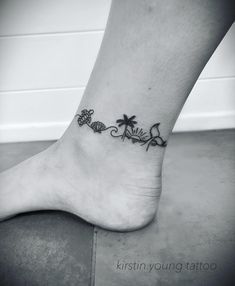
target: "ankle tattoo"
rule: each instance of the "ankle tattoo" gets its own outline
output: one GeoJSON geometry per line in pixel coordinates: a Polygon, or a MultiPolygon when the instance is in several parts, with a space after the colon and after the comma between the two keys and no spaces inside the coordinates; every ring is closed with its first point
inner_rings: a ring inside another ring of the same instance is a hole
{"type": "Polygon", "coordinates": [[[159,127],[160,123],[157,123],[151,126],[148,132],[143,130],[142,128],[136,127],[137,121],[133,120],[137,117],[134,115],[128,118],[127,114],[124,114],[122,119],[115,120],[118,126],[107,126],[103,123],[99,121],[92,121],[92,116],[94,113],[94,109],[86,110],[88,109],[83,109],[80,114],[76,114],[75,117],[78,117],[77,120],[79,127],[86,125],[90,128],[96,133],[101,133],[109,129],[110,129],[110,136],[117,138],[121,138],[124,142],[125,137],[133,143],[139,143],[141,146],[146,145],[146,150],[147,152],[150,146],[157,146],[164,147],[167,145],[167,141],[160,136],[160,132],[159,127]],[[120,130],[123,125],[124,130],[120,135],[120,130]]]}

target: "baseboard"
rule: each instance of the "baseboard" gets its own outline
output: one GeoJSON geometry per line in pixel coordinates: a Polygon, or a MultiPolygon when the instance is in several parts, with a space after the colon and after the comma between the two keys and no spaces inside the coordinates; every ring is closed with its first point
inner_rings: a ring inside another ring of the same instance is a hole
{"type": "MultiPolygon", "coordinates": [[[[73,88],[31,91],[7,92],[0,93],[0,142],[19,142],[30,141],[57,140],[61,136],[71,120],[81,99],[85,87],[81,88],[73,88]]],[[[228,79],[204,80],[199,80],[194,87],[175,125],[174,132],[183,132],[222,129],[235,128],[235,113],[234,102],[235,78],[226,78],[228,79]]]]}
{"type": "Polygon", "coordinates": [[[39,141],[55,140],[59,139],[69,124],[69,122],[42,122],[44,123],[24,124],[12,124],[4,125],[0,126],[0,143],[14,142],[18,142],[39,141]]]}
{"type": "Polygon", "coordinates": [[[173,132],[180,132],[201,131],[212,130],[227,129],[231,129],[235,128],[235,112],[230,111],[230,112],[226,111],[228,112],[211,112],[195,114],[182,114],[178,119],[173,130],[173,132]]]}
{"type": "MultiPolygon", "coordinates": [[[[33,141],[52,140],[56,140],[61,137],[65,130],[68,126],[70,122],[45,122],[47,123],[29,124],[20,124],[4,125],[0,126],[0,143],[15,142],[33,141]]],[[[173,130],[173,132],[180,132],[199,131],[225,129],[235,128],[235,112],[224,112],[218,113],[210,113],[194,114],[186,115],[188,114],[183,114],[179,117],[173,130]]]]}

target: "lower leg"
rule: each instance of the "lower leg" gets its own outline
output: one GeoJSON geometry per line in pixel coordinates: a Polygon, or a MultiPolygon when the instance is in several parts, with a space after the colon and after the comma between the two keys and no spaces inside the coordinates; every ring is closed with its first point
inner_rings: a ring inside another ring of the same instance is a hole
{"type": "Polygon", "coordinates": [[[78,110],[78,115],[74,119],[62,138],[54,145],[44,152],[16,167],[2,174],[0,209],[0,218],[24,211],[39,209],[60,209],[72,212],[93,223],[107,228],[127,230],[143,226],[152,219],[157,209],[161,188],[161,168],[165,143],[172,129],[176,119],[187,97],[204,66],[234,20],[232,1],[206,0],[168,0],[164,1],[148,0],[114,0],[101,49],[86,90],[78,110]],[[123,114],[136,117],[132,119],[129,127],[125,129],[127,118],[122,119],[123,114]],[[100,121],[107,126],[116,126],[107,130],[101,123],[92,125],[89,116],[95,121],[100,121]],[[87,114],[81,111],[85,109],[95,111],[87,114]],[[140,128],[147,133],[139,133],[140,128]]]}
{"type": "Polygon", "coordinates": [[[113,3],[107,28],[98,59],[78,111],[85,107],[94,108],[96,116],[106,122],[112,123],[124,113],[137,115],[142,124],[147,127],[157,121],[161,122],[164,135],[168,136],[183,105],[192,88],[203,68],[231,25],[234,19],[233,1],[209,0],[183,0],[178,1],[168,0],[163,2],[154,0],[143,1],[139,0],[120,0],[113,3]]]}

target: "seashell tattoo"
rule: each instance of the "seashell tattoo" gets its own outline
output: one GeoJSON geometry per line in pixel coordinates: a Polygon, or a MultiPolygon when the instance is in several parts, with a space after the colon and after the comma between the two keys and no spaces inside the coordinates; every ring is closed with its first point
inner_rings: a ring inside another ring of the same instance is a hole
{"type": "Polygon", "coordinates": [[[105,124],[99,121],[94,121],[96,122],[91,122],[93,123],[89,126],[93,129],[94,132],[102,133],[101,132],[106,130],[107,129],[105,124]]]}
{"type": "Polygon", "coordinates": [[[97,121],[92,121],[92,116],[94,113],[94,109],[83,109],[80,114],[76,114],[77,120],[79,127],[86,125],[93,130],[94,133],[101,133],[109,129],[110,129],[110,135],[115,138],[121,138],[123,142],[125,139],[129,140],[134,144],[139,143],[141,146],[146,145],[146,151],[148,151],[150,147],[158,146],[163,147],[167,147],[167,141],[162,138],[159,129],[160,123],[155,123],[150,127],[149,131],[145,131],[141,128],[134,126],[138,123],[135,121],[136,115],[129,117],[124,113],[123,118],[116,120],[117,126],[111,126],[113,125],[107,127],[103,122],[97,121]],[[124,129],[122,133],[119,133],[120,129],[124,129]]]}

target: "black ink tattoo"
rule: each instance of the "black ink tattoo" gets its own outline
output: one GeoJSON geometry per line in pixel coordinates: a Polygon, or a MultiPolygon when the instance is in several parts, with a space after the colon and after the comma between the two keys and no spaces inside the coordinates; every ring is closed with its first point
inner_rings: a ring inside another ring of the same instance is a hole
{"type": "Polygon", "coordinates": [[[109,129],[110,129],[110,136],[117,138],[121,138],[124,142],[125,137],[133,143],[140,143],[141,146],[146,145],[146,151],[148,151],[150,146],[157,146],[164,147],[167,145],[167,141],[160,136],[159,123],[152,125],[148,132],[144,131],[142,128],[136,127],[137,121],[135,121],[136,116],[134,115],[128,118],[127,114],[124,114],[122,119],[118,119],[116,122],[119,126],[107,126],[103,123],[99,121],[92,121],[92,116],[94,113],[94,109],[86,110],[88,109],[83,109],[80,114],[76,114],[75,117],[78,117],[77,120],[78,125],[81,127],[86,124],[90,128],[96,133],[101,133],[109,129]],[[120,127],[124,127],[123,133],[119,135],[120,127]]]}

